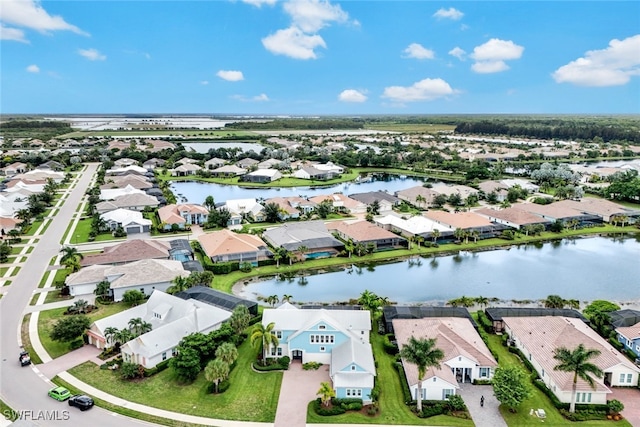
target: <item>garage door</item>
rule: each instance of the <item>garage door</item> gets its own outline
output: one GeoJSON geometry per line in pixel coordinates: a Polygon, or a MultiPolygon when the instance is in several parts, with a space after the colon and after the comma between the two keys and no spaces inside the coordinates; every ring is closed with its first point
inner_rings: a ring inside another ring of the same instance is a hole
{"type": "Polygon", "coordinates": [[[127,227],[126,229],[126,233],[129,234],[134,234],[142,232],[139,226],[134,226],[136,227],[127,227]]]}

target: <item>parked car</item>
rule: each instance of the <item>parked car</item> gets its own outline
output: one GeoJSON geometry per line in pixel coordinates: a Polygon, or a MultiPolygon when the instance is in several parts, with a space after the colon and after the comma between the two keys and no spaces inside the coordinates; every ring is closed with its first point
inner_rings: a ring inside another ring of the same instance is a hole
{"type": "Polygon", "coordinates": [[[49,396],[59,401],[64,401],[70,398],[71,394],[68,389],[67,389],[61,386],[50,389],[48,392],[48,396],[49,396]]]}
{"type": "Polygon", "coordinates": [[[68,401],[69,406],[73,406],[77,407],[82,411],[88,410],[94,406],[94,400],[88,396],[84,395],[75,395],[70,397],[68,401]]]}
{"type": "Polygon", "coordinates": [[[19,356],[19,360],[21,364],[21,366],[26,366],[32,363],[31,362],[31,361],[29,353],[26,351],[21,351],[19,356]]]}

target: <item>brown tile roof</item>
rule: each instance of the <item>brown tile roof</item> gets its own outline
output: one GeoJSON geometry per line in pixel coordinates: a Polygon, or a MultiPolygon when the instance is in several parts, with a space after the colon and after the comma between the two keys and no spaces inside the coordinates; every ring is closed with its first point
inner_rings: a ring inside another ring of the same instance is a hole
{"type": "Polygon", "coordinates": [[[265,200],[265,205],[270,203],[274,203],[276,204],[283,210],[288,214],[295,214],[300,212],[295,208],[294,207],[293,208],[289,202],[289,198],[277,197],[274,198],[272,198],[265,200]]]}
{"type": "Polygon", "coordinates": [[[267,247],[266,243],[258,237],[250,234],[235,233],[225,229],[224,230],[216,231],[198,236],[198,240],[206,254],[210,257],[251,252],[255,252],[267,247]]]}
{"type": "Polygon", "coordinates": [[[578,210],[569,207],[565,205],[559,205],[557,202],[546,205],[541,205],[533,203],[521,203],[511,206],[537,215],[543,215],[551,218],[560,219],[565,219],[574,218],[582,216],[582,213],[578,210]]]}
{"type": "MultiPolygon", "coordinates": [[[[599,350],[601,354],[590,361],[604,371],[618,365],[623,365],[629,369],[640,371],[628,360],[580,319],[556,316],[542,316],[540,317],[503,317],[504,324],[512,331],[512,335],[532,354],[532,358],[545,370],[545,374],[550,376],[557,387],[564,391],[571,391],[573,383],[573,373],[553,370],[558,363],[554,356],[554,352],[557,348],[564,347],[571,350],[576,348],[579,344],[583,344],[585,348],[599,350]]],[[[577,391],[589,391],[594,390],[584,380],[578,379],[577,391]]],[[[602,379],[594,378],[597,391],[605,392],[609,390],[604,384],[602,379]]]]}
{"type": "Polygon", "coordinates": [[[154,240],[143,240],[137,239],[135,240],[129,240],[119,244],[105,248],[102,253],[93,255],[86,255],[81,261],[81,266],[86,266],[99,264],[103,265],[110,264],[119,264],[132,262],[144,259],[169,259],[169,245],[165,242],[154,240]]]}
{"type": "Polygon", "coordinates": [[[340,193],[337,193],[329,195],[321,195],[310,198],[309,200],[313,202],[318,204],[325,200],[328,200],[333,203],[341,202],[344,207],[351,210],[360,208],[361,209],[365,209],[366,205],[363,203],[340,193]]]}
{"type": "Polygon", "coordinates": [[[396,239],[400,237],[389,231],[383,229],[367,221],[363,220],[361,221],[349,223],[345,222],[341,222],[336,225],[335,229],[349,238],[353,239],[356,243],[361,242],[365,242],[386,239],[396,239]]]}
{"type": "Polygon", "coordinates": [[[598,199],[591,197],[584,197],[580,201],[570,200],[565,200],[554,203],[557,206],[564,207],[601,216],[608,220],[611,215],[622,214],[631,210],[616,203],[603,199],[598,199]]]}
{"type": "Polygon", "coordinates": [[[186,223],[185,218],[180,215],[180,212],[186,211],[189,213],[194,213],[207,214],[209,213],[207,209],[200,205],[192,204],[171,204],[158,209],[158,214],[160,221],[169,224],[179,224],[186,223]]]}
{"type": "Polygon", "coordinates": [[[630,340],[640,338],[640,322],[639,322],[635,324],[635,325],[627,327],[620,327],[616,329],[616,332],[620,333],[622,335],[626,338],[630,340]]]}
{"type": "MultiPolygon", "coordinates": [[[[477,366],[488,367],[497,367],[497,362],[469,320],[465,318],[447,317],[440,318],[404,319],[392,319],[395,336],[401,349],[413,335],[416,339],[425,338],[436,338],[436,347],[443,351],[445,355],[441,363],[441,368],[429,368],[426,373],[424,379],[436,376],[454,384],[458,384],[447,362],[461,355],[475,362],[477,366]]],[[[416,365],[403,361],[407,378],[410,386],[418,383],[418,370],[416,365]]]]}
{"type": "Polygon", "coordinates": [[[452,213],[443,211],[429,210],[422,215],[438,223],[448,225],[453,228],[459,228],[463,229],[470,228],[491,226],[493,224],[486,218],[473,212],[464,212],[452,213]]]}
{"type": "Polygon", "coordinates": [[[510,208],[500,209],[484,208],[473,211],[478,214],[489,217],[489,219],[494,218],[510,222],[514,224],[521,225],[544,223],[550,222],[550,221],[541,217],[517,208],[510,208]]]}
{"type": "Polygon", "coordinates": [[[415,204],[416,202],[416,197],[420,195],[426,199],[426,204],[431,204],[433,200],[439,193],[432,189],[421,186],[417,186],[407,189],[396,192],[396,196],[403,199],[415,204]]]}

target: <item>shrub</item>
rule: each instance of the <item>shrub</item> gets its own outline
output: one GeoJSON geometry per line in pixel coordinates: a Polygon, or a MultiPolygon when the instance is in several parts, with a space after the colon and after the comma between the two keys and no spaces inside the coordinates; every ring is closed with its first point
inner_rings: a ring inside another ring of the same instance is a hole
{"type": "Polygon", "coordinates": [[[313,407],[314,411],[317,415],[324,416],[331,416],[343,414],[347,411],[340,406],[334,406],[330,408],[323,406],[320,398],[313,401],[313,407]]]}
{"type": "Polygon", "coordinates": [[[83,347],[84,345],[85,344],[83,339],[81,337],[70,342],[69,346],[71,350],[74,350],[83,347]]]}
{"type": "Polygon", "coordinates": [[[617,414],[621,412],[624,408],[624,404],[618,400],[614,399],[607,402],[607,404],[608,412],[612,414],[617,414]]]}
{"type": "Polygon", "coordinates": [[[473,382],[474,385],[491,385],[492,383],[492,381],[487,379],[474,379],[473,382]]]}
{"type": "Polygon", "coordinates": [[[394,355],[398,354],[399,350],[398,345],[391,342],[395,340],[395,336],[392,334],[387,334],[384,336],[383,345],[384,349],[387,354],[394,355]]]}
{"type": "Polygon", "coordinates": [[[463,411],[467,409],[465,404],[461,396],[456,394],[448,396],[448,404],[449,408],[453,411],[463,411]]]}
{"type": "Polygon", "coordinates": [[[318,370],[322,365],[322,363],[316,362],[308,362],[303,364],[303,370],[318,370]]]}
{"type": "MultiPolygon", "coordinates": [[[[493,325],[486,315],[483,310],[478,310],[477,313],[478,320],[484,331],[488,333],[492,333],[493,331],[493,325]]],[[[507,335],[502,335],[505,336],[507,335]]]]}
{"type": "Polygon", "coordinates": [[[282,369],[287,370],[288,370],[290,363],[290,358],[287,356],[285,356],[278,359],[277,358],[277,363],[282,369]]]}
{"type": "Polygon", "coordinates": [[[218,386],[218,393],[223,393],[229,389],[230,385],[231,385],[229,380],[228,379],[220,382],[218,386]]]}
{"type": "Polygon", "coordinates": [[[446,407],[444,403],[437,403],[433,404],[426,404],[423,408],[422,412],[417,415],[421,418],[428,418],[430,417],[444,414],[446,411],[446,407]]]}
{"type": "Polygon", "coordinates": [[[407,382],[403,366],[401,362],[397,362],[393,364],[399,376],[402,388],[404,400],[407,404],[412,401],[412,398],[409,386],[407,382]]]}
{"type": "Polygon", "coordinates": [[[134,363],[126,362],[121,365],[120,372],[122,378],[127,379],[131,379],[139,377],[139,366],[134,363]]]}

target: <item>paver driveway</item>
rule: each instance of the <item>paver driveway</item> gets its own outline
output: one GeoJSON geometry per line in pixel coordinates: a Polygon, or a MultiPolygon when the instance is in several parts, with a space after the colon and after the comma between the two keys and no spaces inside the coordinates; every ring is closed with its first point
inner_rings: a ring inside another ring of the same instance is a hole
{"type": "Polygon", "coordinates": [[[499,403],[495,397],[493,391],[492,386],[486,385],[474,385],[468,384],[462,384],[459,393],[462,396],[474,422],[476,427],[508,427],[502,416],[499,410],[499,403]],[[484,404],[481,408],[480,401],[481,397],[484,397],[484,404]]]}
{"type": "Polygon", "coordinates": [[[609,400],[615,399],[618,400],[624,404],[624,409],[621,413],[629,422],[633,426],[640,426],[640,389],[634,388],[625,388],[611,387],[612,395],[608,396],[609,400]]]}
{"type": "Polygon", "coordinates": [[[329,365],[323,365],[317,370],[312,370],[306,371],[302,369],[302,364],[296,361],[291,364],[288,370],[284,372],[278,404],[275,420],[275,427],[302,427],[306,426],[307,407],[309,402],[317,398],[317,392],[320,388],[321,382],[330,382],[329,365]]]}

